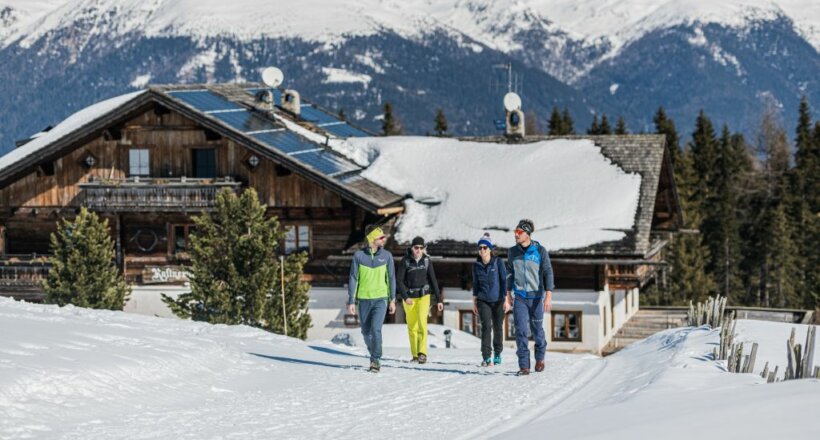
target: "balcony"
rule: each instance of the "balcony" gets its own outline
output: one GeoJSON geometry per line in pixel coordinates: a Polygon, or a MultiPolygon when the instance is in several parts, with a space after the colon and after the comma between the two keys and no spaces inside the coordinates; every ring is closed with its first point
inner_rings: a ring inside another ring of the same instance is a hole
{"type": "Polygon", "coordinates": [[[137,177],[124,180],[96,180],[81,184],[85,200],[85,206],[92,210],[111,212],[170,211],[193,211],[208,210],[214,206],[217,194],[225,187],[236,193],[242,184],[228,177],[208,179],[194,178],[149,178],[137,177]]]}
{"type": "Polygon", "coordinates": [[[39,301],[43,299],[44,295],[42,288],[41,282],[46,279],[51,266],[46,257],[18,256],[6,255],[0,262],[0,296],[12,296],[18,299],[23,299],[31,301],[39,301]]]}

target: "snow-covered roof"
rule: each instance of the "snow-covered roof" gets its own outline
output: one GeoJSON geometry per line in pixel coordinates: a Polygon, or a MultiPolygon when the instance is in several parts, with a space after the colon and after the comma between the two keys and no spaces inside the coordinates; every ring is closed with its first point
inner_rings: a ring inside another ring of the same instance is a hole
{"type": "Polygon", "coordinates": [[[278,107],[271,111],[268,105],[257,100],[255,96],[264,86],[254,83],[243,84],[202,84],[151,86],[147,89],[123,95],[94,104],[73,114],[48,132],[38,134],[27,143],[0,158],[0,188],[5,186],[23,173],[29,172],[41,161],[50,160],[65,147],[78,147],[83,138],[100,132],[152,101],[175,110],[208,128],[270,158],[275,161],[332,190],[371,212],[398,207],[403,197],[387,190],[362,177],[360,167],[324,145],[330,138],[341,139],[348,136],[368,136],[369,134],[306,100],[301,107],[301,116],[295,116],[278,107]]]}
{"type": "Polygon", "coordinates": [[[131,101],[144,93],[144,90],[113,97],[82,109],[68,117],[50,130],[46,132],[35,135],[32,140],[0,157],[0,173],[20,160],[41,150],[67,135],[72,133],[84,126],[106,115],[115,109],[131,101]]]}
{"type": "Polygon", "coordinates": [[[418,234],[429,242],[450,241],[475,243],[485,232],[490,232],[495,244],[505,248],[514,245],[513,230],[520,218],[531,218],[535,224],[534,238],[551,250],[584,248],[598,243],[621,241],[635,226],[641,193],[642,177],[638,172],[626,170],[603,153],[602,148],[591,138],[556,139],[517,144],[495,143],[431,137],[381,137],[377,138],[353,138],[338,142],[331,142],[331,146],[366,168],[362,176],[397,193],[412,196],[405,203],[406,211],[396,224],[395,239],[401,243],[408,242],[418,234]]]}

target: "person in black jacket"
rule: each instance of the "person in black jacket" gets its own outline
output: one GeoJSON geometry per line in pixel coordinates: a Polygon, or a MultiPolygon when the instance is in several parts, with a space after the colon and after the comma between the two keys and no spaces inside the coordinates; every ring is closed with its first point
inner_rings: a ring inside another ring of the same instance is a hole
{"type": "Polygon", "coordinates": [[[482,330],[481,340],[482,366],[501,365],[501,353],[503,349],[503,332],[504,308],[506,293],[506,281],[507,273],[505,265],[501,259],[492,254],[493,246],[489,233],[485,233],[483,237],[478,241],[478,256],[472,270],[473,286],[473,312],[479,317],[482,330]],[[494,356],[490,357],[494,351],[494,356]]]}
{"type": "Polygon", "coordinates": [[[412,241],[411,247],[407,250],[402,261],[398,266],[396,275],[398,295],[402,300],[407,322],[411,353],[414,362],[422,364],[427,361],[427,320],[430,307],[430,294],[435,296],[438,311],[443,311],[443,301],[430,258],[425,252],[425,243],[422,237],[415,237],[412,241]]]}

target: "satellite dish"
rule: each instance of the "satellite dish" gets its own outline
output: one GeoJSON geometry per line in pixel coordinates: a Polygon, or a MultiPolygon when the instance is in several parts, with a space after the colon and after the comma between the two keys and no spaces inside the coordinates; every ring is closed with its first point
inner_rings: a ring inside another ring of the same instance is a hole
{"type": "Polygon", "coordinates": [[[262,72],[262,80],[268,87],[275,88],[279,86],[282,82],[284,78],[283,72],[279,68],[273,67],[267,67],[262,72]]]}
{"type": "Polygon", "coordinates": [[[513,92],[509,92],[504,96],[503,101],[504,106],[507,111],[513,111],[521,109],[521,98],[517,94],[513,92]]]}

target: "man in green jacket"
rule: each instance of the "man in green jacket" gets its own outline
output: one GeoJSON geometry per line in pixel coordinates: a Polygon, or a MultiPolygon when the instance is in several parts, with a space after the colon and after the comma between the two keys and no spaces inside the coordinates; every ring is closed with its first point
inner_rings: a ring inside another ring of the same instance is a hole
{"type": "Polygon", "coordinates": [[[350,314],[356,314],[356,305],[358,305],[358,314],[362,333],[370,355],[370,371],[377,373],[380,369],[380,359],[382,355],[382,327],[387,310],[391,315],[395,313],[395,301],[396,287],[394,261],[391,253],[383,248],[387,239],[386,235],[381,228],[370,225],[365,231],[368,246],[359,250],[354,254],[350,270],[347,308],[350,314]]]}

